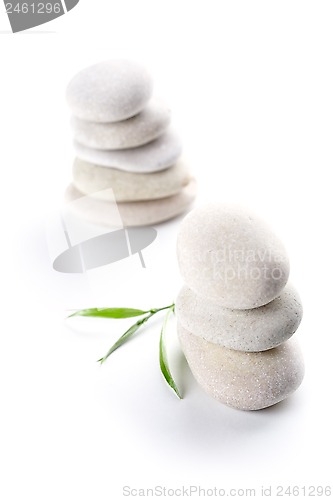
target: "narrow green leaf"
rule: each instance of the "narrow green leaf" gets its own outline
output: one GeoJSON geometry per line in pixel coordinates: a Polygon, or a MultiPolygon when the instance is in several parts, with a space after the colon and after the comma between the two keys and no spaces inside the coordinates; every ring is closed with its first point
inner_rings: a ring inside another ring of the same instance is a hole
{"type": "Polygon", "coordinates": [[[105,356],[98,360],[101,364],[105,362],[110,355],[117,349],[121,346],[132,336],[136,333],[139,328],[151,318],[154,314],[155,313],[151,313],[144,318],[138,321],[129,328],[118,340],[109,350],[105,356]]]}
{"type": "Polygon", "coordinates": [[[169,368],[165,345],[164,338],[166,327],[170,314],[170,313],[174,311],[174,306],[168,310],[165,316],[160,336],[159,351],[160,368],[163,375],[166,381],[180,399],[182,398],[174,380],[172,376],[169,368]]]}
{"type": "Polygon", "coordinates": [[[133,317],[140,316],[150,311],[145,311],[137,309],[127,308],[91,308],[89,309],[84,309],[76,312],[69,316],[69,318],[76,316],[94,317],[109,318],[120,319],[133,317]]]}

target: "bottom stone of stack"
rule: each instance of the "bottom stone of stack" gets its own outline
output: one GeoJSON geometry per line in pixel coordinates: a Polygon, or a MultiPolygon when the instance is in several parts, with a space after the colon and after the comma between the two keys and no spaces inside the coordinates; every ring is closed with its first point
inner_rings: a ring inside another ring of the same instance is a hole
{"type": "Polygon", "coordinates": [[[273,405],[287,398],[300,386],[304,376],[304,363],[302,354],[297,341],[293,338],[273,349],[262,352],[251,353],[232,350],[209,342],[191,333],[178,323],[178,333],[184,354],[195,378],[205,391],[220,402],[237,409],[244,410],[259,410],[273,405]]]}
{"type": "Polygon", "coordinates": [[[115,208],[115,203],[102,200],[97,200],[90,196],[87,196],[78,191],[73,185],[69,185],[65,193],[65,201],[69,204],[68,207],[78,215],[87,221],[102,226],[111,227],[119,223],[118,213],[119,213],[124,226],[144,226],[151,225],[166,221],[175,217],[190,209],[193,202],[196,196],[196,182],[192,178],[189,183],[182,188],[180,192],[172,196],[155,200],[138,201],[130,202],[121,202],[117,203],[115,208]],[[80,199],[80,204],[70,203],[80,199]]]}

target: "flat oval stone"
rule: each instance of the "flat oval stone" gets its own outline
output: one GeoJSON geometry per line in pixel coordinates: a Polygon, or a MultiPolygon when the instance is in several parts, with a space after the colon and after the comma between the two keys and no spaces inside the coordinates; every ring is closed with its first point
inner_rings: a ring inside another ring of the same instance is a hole
{"type": "Polygon", "coordinates": [[[299,296],[294,287],[287,285],[282,292],[281,295],[266,305],[254,309],[242,310],[224,308],[217,304],[199,296],[186,286],[182,288],[176,300],[176,313],[178,320],[182,326],[196,336],[200,336],[210,342],[235,350],[250,352],[264,351],[276,347],[289,339],[296,331],[302,319],[303,310],[299,296]]]}
{"type": "Polygon", "coordinates": [[[156,200],[114,203],[95,199],[90,196],[84,196],[71,184],[65,193],[65,201],[69,203],[78,199],[83,198],[78,206],[74,203],[68,205],[68,208],[87,221],[100,226],[113,227],[119,225],[119,219],[115,210],[115,204],[125,227],[153,225],[173,218],[190,209],[196,195],[196,182],[192,178],[189,183],[177,194],[169,197],[156,200]]]}
{"type": "Polygon", "coordinates": [[[296,339],[292,338],[278,347],[267,351],[255,353],[248,353],[232,350],[209,342],[189,332],[178,323],[178,333],[184,353],[194,377],[207,393],[222,403],[240,410],[259,410],[273,405],[287,398],[298,388],[304,378],[304,363],[302,354],[296,339]]]}
{"type": "Polygon", "coordinates": [[[158,199],[174,195],[187,185],[191,177],[188,167],[180,159],[176,164],[169,168],[159,172],[141,174],[123,171],[91,164],[80,159],[76,158],[73,165],[73,183],[76,188],[84,194],[91,194],[94,198],[109,201],[137,201],[158,199]],[[113,195],[110,200],[110,187],[113,195]]]}
{"type": "Polygon", "coordinates": [[[71,122],[75,140],[79,143],[90,148],[101,149],[124,149],[137,147],[149,143],[164,133],[169,125],[171,120],[171,113],[169,108],[160,101],[152,98],[145,108],[138,114],[126,120],[112,123],[99,123],[86,121],[73,116],[71,122]]]}
{"type": "Polygon", "coordinates": [[[74,145],[77,156],[81,159],[94,164],[132,172],[143,173],[153,172],[162,170],[171,166],[177,161],[181,154],[182,148],[181,142],[179,136],[175,133],[171,131],[167,131],[157,139],[145,145],[136,148],[121,150],[110,150],[92,149],[75,142],[74,145]]]}
{"type": "Polygon", "coordinates": [[[277,298],[288,281],[289,271],[289,261],[285,248],[264,221],[257,216],[249,213],[237,206],[218,204],[212,203],[196,209],[186,216],[180,227],[177,244],[178,259],[180,271],[186,284],[197,294],[219,304],[225,308],[238,309],[249,309],[259,307],[277,298]]]}
{"type": "Polygon", "coordinates": [[[66,96],[68,104],[74,115],[83,120],[95,122],[114,122],[124,120],[133,116],[142,111],[151,97],[153,89],[152,78],[144,67],[135,62],[126,60],[109,60],[87,67],[74,76],[67,88],[66,96]]]}

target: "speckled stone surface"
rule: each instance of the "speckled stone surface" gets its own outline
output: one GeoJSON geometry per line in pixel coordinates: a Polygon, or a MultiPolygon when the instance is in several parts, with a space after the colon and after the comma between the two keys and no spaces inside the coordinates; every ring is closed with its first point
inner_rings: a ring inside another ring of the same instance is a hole
{"type": "Polygon", "coordinates": [[[217,303],[224,307],[234,309],[250,309],[267,304],[279,295],[287,282],[289,274],[289,261],[285,248],[264,221],[257,216],[246,211],[238,206],[218,204],[208,204],[194,210],[185,217],[181,224],[178,236],[177,249],[179,268],[185,283],[199,295],[217,303]]]}
{"type": "Polygon", "coordinates": [[[85,194],[90,194],[95,198],[99,199],[110,200],[110,187],[113,191],[113,196],[111,201],[137,201],[158,199],[174,195],[187,185],[191,177],[188,168],[185,163],[180,160],[173,166],[169,168],[159,172],[141,174],[122,171],[115,169],[94,165],[79,159],[75,159],[73,166],[73,185],[80,191],[85,194]]]}
{"type": "Polygon", "coordinates": [[[241,410],[259,410],[273,405],[283,400],[293,393],[300,385],[304,376],[304,366],[303,357],[298,344],[294,338],[274,349],[258,353],[247,353],[228,349],[209,342],[191,333],[182,327],[178,321],[178,333],[184,353],[193,374],[197,381],[207,393],[222,403],[241,410]]]}
{"type": "MultiPolygon", "coordinates": [[[[190,209],[196,195],[196,183],[193,179],[177,194],[169,197],[156,200],[116,203],[124,226],[140,226],[153,225],[170,219],[177,216],[190,209]]],[[[73,204],[68,205],[68,208],[73,210],[77,215],[94,224],[102,226],[111,227],[119,223],[118,217],[113,219],[113,203],[95,199],[89,196],[83,198],[81,193],[71,184],[65,193],[65,200],[68,203],[82,197],[79,209],[73,204]]]]}
{"type": "Polygon", "coordinates": [[[115,168],[131,172],[143,173],[159,171],[171,166],[176,163],[181,154],[182,148],[181,142],[179,136],[171,130],[169,130],[157,139],[145,145],[135,148],[123,150],[108,150],[92,149],[75,142],[74,145],[76,151],[77,157],[88,162],[102,166],[115,168]]]}
{"type": "Polygon", "coordinates": [[[245,310],[226,309],[196,294],[186,286],[182,288],[176,300],[176,311],[177,319],[184,328],[193,334],[201,337],[210,342],[235,350],[251,352],[264,351],[276,347],[290,338],[296,331],[301,321],[303,312],[300,298],[294,287],[288,284],[279,297],[268,304],[255,309],[245,310]]]}
{"type": "Polygon", "coordinates": [[[73,116],[71,122],[75,140],[79,143],[91,148],[100,149],[121,149],[137,147],[148,143],[157,138],[165,132],[170,123],[171,117],[170,109],[166,105],[160,101],[155,99],[151,99],[145,108],[138,114],[126,120],[112,123],[99,123],[86,121],[73,116]]]}
{"type": "Polygon", "coordinates": [[[135,115],[143,110],[152,95],[153,87],[152,79],[146,69],[136,62],[125,60],[108,60],[88,67],[79,72],[70,82],[67,88],[66,95],[68,104],[74,115],[84,120],[95,122],[114,122],[126,119],[135,115]]]}

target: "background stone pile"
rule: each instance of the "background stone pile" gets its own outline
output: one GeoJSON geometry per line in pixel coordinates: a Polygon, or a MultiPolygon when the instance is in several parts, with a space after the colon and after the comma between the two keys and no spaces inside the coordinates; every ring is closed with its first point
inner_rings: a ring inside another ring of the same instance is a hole
{"type": "Polygon", "coordinates": [[[86,68],[76,75],[69,84],[67,90],[67,101],[72,112],[72,127],[74,135],[76,155],[73,167],[73,180],[66,193],[67,200],[71,201],[89,195],[87,199],[82,199],[80,205],[81,215],[98,224],[113,226],[114,222],[112,215],[115,203],[125,226],[136,226],[154,224],[171,218],[187,210],[195,197],[195,183],[185,162],[180,159],[182,148],[179,136],[170,128],[171,114],[167,106],[153,96],[153,82],[148,72],[139,64],[124,60],[111,60],[86,68]]]}

